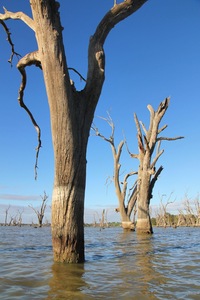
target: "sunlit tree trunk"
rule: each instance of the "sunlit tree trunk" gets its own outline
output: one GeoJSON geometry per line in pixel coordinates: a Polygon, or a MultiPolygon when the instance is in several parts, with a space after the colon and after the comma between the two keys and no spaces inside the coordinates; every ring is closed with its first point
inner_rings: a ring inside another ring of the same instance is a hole
{"type": "MultiPolygon", "coordinates": [[[[47,93],[50,110],[52,135],[53,142],[55,167],[53,192],[52,199],[52,238],[54,253],[54,259],[57,261],[76,262],[80,262],[84,261],[84,234],[83,221],[84,201],[86,170],[86,148],[88,139],[90,124],[92,116],[85,122],[86,108],[81,95],[77,94],[70,82],[62,39],[62,28],[60,24],[59,15],[55,7],[52,7],[51,1],[46,1],[46,6],[41,5],[40,1],[32,0],[32,10],[36,26],[36,35],[47,93]]],[[[53,5],[58,5],[53,1],[53,5]]]]}

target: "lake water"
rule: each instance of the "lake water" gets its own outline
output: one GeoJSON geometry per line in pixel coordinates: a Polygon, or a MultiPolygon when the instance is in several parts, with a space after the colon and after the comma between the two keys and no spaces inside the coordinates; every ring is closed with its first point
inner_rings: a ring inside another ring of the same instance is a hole
{"type": "Polygon", "coordinates": [[[107,228],[101,231],[97,228],[85,228],[86,263],[78,265],[68,265],[53,263],[50,228],[37,228],[28,227],[0,227],[0,300],[26,300],[55,299],[59,300],[100,299],[129,299],[133,300],[154,299],[200,299],[200,228],[165,228],[155,228],[153,236],[138,237],[135,232],[125,232],[120,228],[107,228]]]}

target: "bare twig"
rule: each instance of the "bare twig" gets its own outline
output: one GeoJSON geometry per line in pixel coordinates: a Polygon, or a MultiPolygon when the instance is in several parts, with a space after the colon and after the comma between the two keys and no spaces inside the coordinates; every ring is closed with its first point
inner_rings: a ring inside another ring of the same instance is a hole
{"type": "Polygon", "coordinates": [[[11,34],[7,26],[4,21],[0,20],[0,23],[3,27],[7,35],[7,40],[11,47],[11,55],[8,61],[11,65],[12,67],[12,63],[14,55],[16,55],[19,60],[19,56],[20,58],[21,56],[19,53],[15,52],[14,45],[11,38],[11,34]]]}
{"type": "Polygon", "coordinates": [[[84,81],[85,83],[86,81],[86,79],[74,68],[68,67],[68,70],[72,70],[73,71],[78,75],[79,75],[80,79],[84,81]]]}

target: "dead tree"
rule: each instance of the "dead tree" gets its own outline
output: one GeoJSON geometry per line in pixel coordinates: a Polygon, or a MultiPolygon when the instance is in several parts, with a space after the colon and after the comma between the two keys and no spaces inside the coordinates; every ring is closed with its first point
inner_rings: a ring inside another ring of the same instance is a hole
{"type": "Polygon", "coordinates": [[[160,166],[156,171],[156,164],[161,155],[163,154],[164,150],[160,150],[161,140],[172,141],[184,138],[181,136],[172,138],[164,137],[160,137],[159,134],[167,128],[167,124],[160,128],[158,127],[169,105],[170,99],[166,98],[158,107],[157,111],[155,111],[151,105],[146,106],[150,112],[150,122],[148,130],[143,123],[138,121],[137,115],[134,113],[134,118],[137,130],[138,154],[134,154],[130,152],[127,145],[128,151],[131,157],[139,160],[139,166],[137,171],[128,173],[124,176],[124,180],[120,182],[120,170],[121,166],[120,162],[120,158],[125,141],[124,140],[119,143],[118,148],[115,147],[114,138],[114,132],[115,128],[112,120],[110,117],[106,119],[104,118],[112,128],[112,132],[110,138],[107,138],[101,134],[96,126],[92,127],[96,135],[110,143],[112,150],[114,162],[114,179],[116,194],[118,198],[119,206],[118,212],[120,212],[122,221],[122,226],[130,229],[132,225],[130,219],[130,215],[137,201],[137,233],[153,233],[149,211],[150,201],[152,197],[153,189],[156,182],[164,167],[160,166]],[[131,175],[137,175],[137,179],[131,188],[131,193],[129,193],[128,204],[129,205],[125,206],[125,201],[127,194],[127,181],[131,175]]]}
{"type": "Polygon", "coordinates": [[[25,210],[20,211],[19,209],[18,211],[18,224],[17,225],[21,227],[22,223],[22,215],[24,211],[25,210]]]}
{"type": "Polygon", "coordinates": [[[119,212],[121,217],[122,227],[125,229],[129,229],[134,230],[134,224],[131,220],[131,214],[137,199],[136,192],[136,184],[132,185],[128,190],[128,181],[130,177],[137,174],[137,172],[128,172],[121,181],[120,172],[121,167],[120,160],[121,156],[123,147],[125,143],[123,139],[116,148],[115,144],[114,136],[115,128],[113,121],[108,113],[108,118],[102,118],[108,123],[111,128],[111,134],[109,138],[107,138],[99,132],[98,128],[93,124],[92,129],[95,133],[96,136],[100,137],[104,140],[110,144],[113,156],[114,166],[113,179],[115,187],[115,190],[118,201],[119,206],[116,210],[116,212],[119,212]]]}
{"type": "Polygon", "coordinates": [[[199,195],[198,195],[195,200],[194,202],[196,213],[196,226],[200,226],[200,202],[199,195]]]}
{"type": "Polygon", "coordinates": [[[8,221],[8,212],[10,208],[10,205],[6,208],[5,213],[5,219],[4,224],[5,226],[9,224],[7,223],[8,221]]]}
{"type": "Polygon", "coordinates": [[[176,200],[170,201],[170,200],[172,193],[171,193],[166,203],[163,203],[163,194],[160,199],[160,203],[158,211],[156,215],[156,225],[158,226],[165,227],[174,225],[176,224],[171,224],[170,215],[167,211],[167,209],[168,205],[172,204],[176,200]]]}
{"type": "Polygon", "coordinates": [[[163,102],[161,102],[156,112],[150,104],[147,107],[150,113],[150,122],[148,130],[143,123],[138,121],[137,115],[134,113],[134,118],[137,130],[138,149],[139,153],[135,154],[130,153],[131,157],[136,158],[139,160],[138,176],[137,181],[137,233],[153,233],[149,210],[150,201],[152,197],[152,193],[155,183],[163,169],[162,165],[156,170],[156,164],[158,160],[165,150],[160,150],[161,141],[165,140],[170,141],[178,140],[183,138],[182,136],[174,137],[175,138],[162,137],[158,136],[167,128],[167,125],[162,126],[164,127],[159,128],[160,123],[169,105],[170,98],[166,98],[163,102]],[[157,145],[157,149],[155,149],[157,145]]]}
{"type": "Polygon", "coordinates": [[[190,200],[187,195],[185,195],[185,199],[183,203],[186,222],[186,226],[197,226],[197,225],[199,221],[199,201],[198,197],[195,201],[190,200]]]}
{"type": "Polygon", "coordinates": [[[182,201],[183,208],[178,210],[179,211],[178,218],[177,226],[200,226],[200,205],[199,196],[196,197],[196,199],[192,200],[186,195],[185,195],[183,203],[182,201]]]}
{"type": "MultiPolygon", "coordinates": [[[[148,0],[128,0],[115,5],[107,12],[98,25],[95,32],[90,38],[88,50],[88,69],[84,87],[81,91],[77,91],[74,83],[71,81],[66,56],[63,39],[63,27],[61,23],[59,11],[59,3],[54,0],[30,0],[31,17],[23,12],[13,12],[9,11],[4,8],[4,13],[0,14],[0,23],[6,31],[8,43],[10,43],[12,52],[9,61],[12,63],[14,55],[19,55],[15,51],[10,32],[5,22],[9,19],[21,20],[32,30],[33,30],[37,45],[36,50],[27,54],[19,60],[17,67],[22,77],[18,100],[20,105],[24,108],[29,115],[38,135],[38,145],[36,151],[36,158],[35,169],[37,172],[37,160],[41,144],[41,133],[40,128],[24,101],[24,93],[26,86],[26,70],[27,66],[34,66],[38,67],[42,70],[46,89],[50,112],[52,137],[54,152],[54,184],[52,196],[52,240],[54,256],[54,260],[62,262],[75,263],[84,261],[84,223],[83,219],[86,176],[86,154],[89,134],[94,114],[102,89],[105,78],[105,59],[104,44],[111,30],[120,22],[138,10],[148,0]]],[[[70,3],[66,4],[70,7],[70,3]]]]}
{"type": "Polygon", "coordinates": [[[42,200],[42,202],[41,206],[39,210],[36,209],[31,205],[28,206],[33,209],[33,210],[37,216],[38,220],[38,223],[39,227],[42,227],[43,223],[43,220],[46,208],[46,202],[48,198],[48,195],[47,197],[46,193],[45,191],[43,196],[41,196],[42,200]]]}
{"type": "Polygon", "coordinates": [[[99,219],[100,225],[99,223],[100,228],[104,229],[105,227],[105,209],[103,209],[102,214],[102,216],[100,220],[99,219]]]}

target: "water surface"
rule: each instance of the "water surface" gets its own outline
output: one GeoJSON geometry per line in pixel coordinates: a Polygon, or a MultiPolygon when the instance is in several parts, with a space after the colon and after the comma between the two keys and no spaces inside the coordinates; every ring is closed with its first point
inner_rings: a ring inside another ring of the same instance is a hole
{"type": "Polygon", "coordinates": [[[0,227],[0,299],[9,300],[14,299],[18,300],[51,299],[63,300],[96,299],[129,299],[133,300],[173,299],[200,299],[200,228],[165,228],[155,228],[152,236],[139,237],[135,232],[125,232],[120,228],[108,228],[101,231],[97,228],[85,228],[86,263],[77,265],[66,265],[53,262],[50,227],[36,228],[28,227],[0,227]]]}

